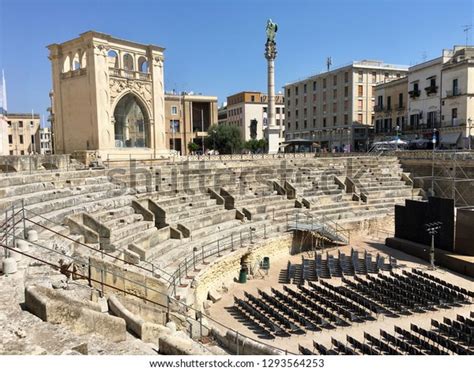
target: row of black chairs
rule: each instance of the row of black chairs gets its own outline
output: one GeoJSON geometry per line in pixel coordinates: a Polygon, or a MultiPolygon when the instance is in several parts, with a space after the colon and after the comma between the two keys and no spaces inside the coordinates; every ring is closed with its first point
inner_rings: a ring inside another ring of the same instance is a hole
{"type": "Polygon", "coordinates": [[[359,282],[384,295],[384,296],[393,300],[397,303],[410,310],[424,311],[430,306],[429,302],[423,298],[419,298],[412,290],[402,286],[398,286],[386,281],[377,279],[373,277],[367,276],[368,281],[361,280],[357,282],[359,282]]]}
{"type": "Polygon", "coordinates": [[[330,311],[326,308],[302,293],[296,291],[286,286],[283,286],[283,290],[291,296],[296,299],[302,304],[308,306],[326,319],[327,321],[336,326],[348,326],[348,323],[343,320],[330,311]]]}
{"type": "Polygon", "coordinates": [[[320,281],[323,285],[333,290],[355,302],[360,305],[366,308],[372,312],[378,314],[384,314],[388,315],[393,314],[384,307],[352,290],[346,286],[334,286],[324,281],[320,281]]]}
{"type": "Polygon", "coordinates": [[[331,338],[331,343],[335,348],[338,353],[344,355],[359,355],[359,353],[351,348],[347,346],[341,342],[334,338],[331,338]]]}
{"type": "Polygon", "coordinates": [[[266,303],[260,299],[251,294],[244,292],[244,296],[248,299],[248,301],[256,307],[256,309],[261,311],[272,319],[278,326],[283,328],[290,333],[306,333],[300,327],[291,321],[284,315],[280,313],[271,306],[266,303]]]}
{"type": "MultiPolygon", "coordinates": [[[[310,321],[316,324],[320,327],[330,329],[335,328],[331,324],[313,310],[299,302],[294,298],[271,287],[272,292],[279,301],[285,304],[290,307],[296,312],[302,316],[306,317],[310,321]]],[[[313,330],[318,332],[318,329],[313,330]]]]}
{"type": "Polygon", "coordinates": [[[282,328],[276,324],[271,321],[268,317],[264,315],[247,302],[241,299],[234,297],[234,306],[237,310],[237,311],[254,325],[264,332],[270,337],[279,336],[289,336],[289,334],[282,328]]]}
{"type": "MultiPolygon", "coordinates": [[[[451,339],[445,337],[432,331],[421,328],[411,323],[410,330],[404,329],[398,326],[394,326],[394,333],[392,334],[382,329],[378,330],[380,335],[378,338],[364,331],[364,341],[362,342],[346,334],[346,344],[331,337],[332,348],[329,349],[313,340],[313,347],[318,353],[316,354],[327,355],[331,354],[350,355],[360,354],[369,355],[379,355],[383,354],[392,355],[448,355],[452,354],[465,355],[472,355],[474,352],[467,346],[462,345],[451,339]]],[[[438,329],[441,324],[439,322],[432,320],[432,325],[438,329]]],[[[474,316],[473,312],[470,316],[474,316]]]]}
{"type": "Polygon", "coordinates": [[[264,291],[258,290],[261,299],[263,300],[277,310],[278,310],[292,320],[302,326],[307,330],[314,331],[320,331],[321,329],[312,321],[303,316],[292,308],[286,304],[278,300],[277,298],[266,293],[264,291]]]}
{"type": "Polygon", "coordinates": [[[368,320],[374,320],[370,313],[358,305],[354,304],[354,303],[330,288],[326,285],[320,286],[316,284],[309,282],[309,286],[321,296],[323,296],[327,299],[331,300],[342,308],[347,312],[345,316],[352,321],[362,322],[368,320]]]}
{"type": "Polygon", "coordinates": [[[395,355],[401,355],[402,353],[392,346],[378,338],[375,337],[368,333],[364,332],[364,338],[370,342],[378,350],[380,354],[395,355]]]}
{"type": "Polygon", "coordinates": [[[394,299],[394,298],[391,292],[387,290],[383,291],[379,290],[376,285],[367,283],[366,281],[356,282],[351,281],[343,278],[343,283],[363,296],[369,298],[385,308],[386,308],[389,313],[394,316],[399,316],[395,313],[406,314],[410,314],[398,299],[394,299]]]}
{"type": "Polygon", "coordinates": [[[427,310],[436,310],[433,305],[442,304],[438,296],[430,293],[414,285],[409,285],[403,281],[384,275],[378,275],[378,278],[371,277],[367,277],[369,281],[378,286],[382,291],[387,290],[398,297],[398,300],[408,308],[413,311],[423,312],[427,310]]]}
{"type": "Polygon", "coordinates": [[[406,341],[410,342],[413,346],[417,347],[423,354],[434,355],[446,355],[449,354],[445,352],[437,346],[428,342],[416,335],[407,330],[401,328],[397,326],[394,326],[395,332],[403,337],[406,341]]]}
{"type": "Polygon", "coordinates": [[[412,269],[412,272],[416,274],[429,279],[435,282],[447,287],[451,289],[459,292],[464,295],[474,298],[474,292],[450,283],[432,275],[417,269],[412,269]]]}
{"type": "Polygon", "coordinates": [[[438,330],[438,332],[453,338],[469,346],[474,345],[474,327],[469,326],[461,322],[457,321],[452,321],[444,317],[443,322],[445,323],[441,323],[433,319],[431,321],[431,326],[438,330]]]}
{"type": "Polygon", "coordinates": [[[418,325],[411,324],[411,330],[421,335],[425,338],[428,339],[442,347],[451,351],[456,354],[465,355],[469,355],[474,353],[456,341],[454,341],[440,334],[433,331],[424,329],[417,326],[418,325]]]}
{"type": "Polygon", "coordinates": [[[319,355],[338,355],[339,353],[335,350],[331,349],[327,349],[326,347],[321,344],[320,344],[313,340],[313,348],[317,350],[319,355]]]}
{"type": "Polygon", "coordinates": [[[335,315],[334,312],[338,315],[347,318],[351,318],[350,312],[341,307],[337,304],[330,300],[324,297],[317,294],[313,291],[304,286],[300,285],[298,288],[302,294],[313,301],[321,304],[325,313],[326,311],[330,317],[334,318],[334,319],[338,326],[351,326],[348,322],[335,315]],[[329,308],[332,312],[327,309],[329,308]]]}
{"type": "Polygon", "coordinates": [[[402,272],[404,276],[394,274],[395,277],[408,283],[409,284],[420,286],[422,289],[426,290],[434,295],[437,295],[442,301],[450,303],[463,303],[468,301],[465,295],[457,291],[435,282],[426,278],[404,270],[402,272]]]}

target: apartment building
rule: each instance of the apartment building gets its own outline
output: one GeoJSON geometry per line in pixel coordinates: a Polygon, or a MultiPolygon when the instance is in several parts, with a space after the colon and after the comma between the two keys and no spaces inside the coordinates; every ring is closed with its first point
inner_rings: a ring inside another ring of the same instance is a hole
{"type": "Polygon", "coordinates": [[[397,126],[401,138],[406,140],[423,139],[431,141],[434,130],[438,131],[439,147],[444,148],[468,148],[471,140],[471,128],[474,118],[474,47],[456,46],[452,49],[443,50],[440,57],[409,67],[407,78],[400,79],[386,83],[380,84],[375,87],[376,103],[375,109],[376,113],[376,140],[383,140],[395,135],[397,126]],[[398,93],[398,103],[404,103],[406,110],[397,108],[393,103],[398,93]]]}
{"type": "Polygon", "coordinates": [[[37,114],[10,113],[6,116],[7,124],[8,148],[8,155],[19,155],[36,154],[40,153],[39,129],[40,127],[40,116],[37,114]]]}
{"type": "Polygon", "coordinates": [[[403,77],[407,74],[408,67],[384,63],[380,61],[363,60],[353,62],[337,69],[314,75],[304,79],[285,85],[286,140],[300,138],[311,140],[322,148],[333,149],[367,150],[373,129],[375,97],[374,92],[375,86],[379,83],[403,77]]]}
{"type": "Polygon", "coordinates": [[[165,128],[167,148],[182,155],[189,155],[188,143],[193,142],[197,144],[204,152],[207,148],[203,147],[204,138],[208,135],[208,129],[213,124],[217,124],[218,120],[218,115],[217,111],[218,103],[218,98],[215,96],[207,96],[194,94],[180,93],[182,94],[165,93],[165,120],[166,124],[165,128]]]}
{"type": "Polygon", "coordinates": [[[455,46],[453,50],[452,57],[443,65],[442,72],[441,101],[442,124],[440,130],[441,144],[445,143],[447,146],[451,142],[453,147],[462,148],[473,148],[472,132],[471,130],[474,123],[474,46],[464,47],[455,46]]]}
{"type": "Polygon", "coordinates": [[[39,133],[40,149],[40,153],[43,154],[52,154],[52,136],[51,129],[47,127],[43,128],[40,128],[39,133]]]}
{"type": "Polygon", "coordinates": [[[374,107],[375,121],[375,134],[374,141],[380,141],[394,139],[391,137],[398,135],[406,128],[408,93],[408,76],[397,79],[375,86],[374,93],[376,98],[374,107]]]}
{"type": "MultiPolygon", "coordinates": [[[[267,117],[268,95],[260,92],[250,91],[244,91],[227,97],[227,125],[233,125],[239,128],[243,140],[246,141],[253,139],[259,140],[265,138],[265,131],[267,127],[267,117]]],[[[285,111],[284,96],[278,93],[275,97],[276,124],[280,129],[280,143],[284,142],[285,134],[285,111]]]]}

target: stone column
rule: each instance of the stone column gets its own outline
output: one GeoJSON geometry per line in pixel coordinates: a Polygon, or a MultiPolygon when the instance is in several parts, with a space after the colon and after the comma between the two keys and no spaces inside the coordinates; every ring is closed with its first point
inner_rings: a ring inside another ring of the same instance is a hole
{"type": "Polygon", "coordinates": [[[276,126],[275,114],[275,94],[274,71],[274,63],[277,53],[275,41],[267,39],[265,53],[265,57],[267,61],[268,95],[267,120],[266,136],[268,143],[268,153],[273,154],[277,153],[279,148],[279,136],[280,128],[276,126]]]}

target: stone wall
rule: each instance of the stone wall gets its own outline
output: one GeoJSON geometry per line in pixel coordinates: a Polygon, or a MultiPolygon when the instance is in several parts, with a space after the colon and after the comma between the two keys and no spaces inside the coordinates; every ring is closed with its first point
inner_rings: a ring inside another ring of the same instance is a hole
{"type": "Polygon", "coordinates": [[[26,172],[50,169],[57,170],[55,169],[68,170],[69,167],[70,155],[31,155],[15,156],[0,156],[0,172],[26,172]]]}
{"type": "Polygon", "coordinates": [[[167,301],[168,287],[167,283],[155,278],[140,273],[127,270],[127,266],[121,266],[92,257],[90,257],[90,261],[89,276],[91,280],[91,286],[102,290],[106,293],[113,293],[117,291],[123,291],[144,298],[164,307],[167,305],[167,301]],[[102,282],[105,284],[102,288],[102,282]]]}
{"type": "Polygon", "coordinates": [[[52,289],[40,286],[30,286],[25,289],[25,304],[27,309],[44,321],[56,324],[64,325],[72,329],[72,331],[78,334],[98,334],[116,342],[122,341],[126,339],[126,328],[124,320],[101,312],[100,305],[92,302],[74,300],[52,289]]]}
{"type": "Polygon", "coordinates": [[[206,270],[201,273],[195,278],[196,284],[194,294],[194,302],[197,309],[202,309],[202,303],[207,299],[209,291],[219,289],[224,285],[226,286],[233,282],[239,275],[241,257],[245,254],[249,253],[249,259],[253,268],[258,263],[266,256],[270,257],[270,260],[279,256],[288,254],[292,239],[292,235],[286,234],[281,237],[262,242],[253,246],[239,249],[219,259],[214,261],[208,266],[206,270]]]}

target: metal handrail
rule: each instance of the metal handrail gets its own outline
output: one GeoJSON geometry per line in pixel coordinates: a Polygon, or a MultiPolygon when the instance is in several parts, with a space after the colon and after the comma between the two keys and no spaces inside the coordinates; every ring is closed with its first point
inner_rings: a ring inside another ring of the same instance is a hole
{"type": "MultiPolygon", "coordinates": [[[[73,239],[72,238],[45,226],[37,222],[25,217],[25,221],[26,220],[38,226],[59,236],[89,249],[99,253],[103,256],[107,256],[130,265],[148,272],[154,274],[156,270],[165,275],[170,276],[169,273],[157,267],[152,263],[145,260],[141,262],[151,265],[151,269],[135,264],[131,263],[126,260],[112,255],[100,249],[95,248],[89,245],[73,239]]],[[[117,249],[119,251],[124,253],[124,249],[117,249]]]]}
{"type": "Polygon", "coordinates": [[[201,253],[197,255],[197,261],[196,258],[196,247],[191,254],[187,254],[184,259],[179,263],[178,267],[171,276],[169,282],[170,283],[169,287],[173,286],[173,294],[176,295],[176,286],[181,283],[181,279],[187,273],[189,268],[193,267],[200,262],[205,262],[205,259],[215,255],[218,255],[222,252],[228,250],[233,250],[235,245],[242,247],[245,242],[253,243],[253,239],[262,237],[267,238],[266,224],[265,223],[263,233],[259,233],[253,230],[251,225],[249,231],[245,232],[239,231],[238,236],[239,238],[234,241],[234,233],[230,236],[218,239],[202,246],[201,247],[201,253]],[[210,247],[207,250],[206,247],[210,247]],[[198,259],[200,254],[200,260],[198,259]],[[249,238],[244,238],[246,236],[249,238]]]}
{"type": "MultiPolygon", "coordinates": [[[[184,316],[187,320],[195,321],[198,313],[200,317],[206,318],[210,322],[212,322],[226,329],[235,333],[243,338],[252,340],[269,348],[288,354],[292,354],[285,350],[262,342],[249,336],[241,335],[233,329],[215,320],[201,312],[179,301],[172,298],[168,295],[154,289],[134,280],[131,280],[116,272],[110,272],[103,266],[98,267],[90,263],[90,261],[84,261],[38,244],[29,242],[34,245],[68,258],[70,260],[81,263],[108,273],[139,286],[144,288],[145,292],[152,291],[166,298],[166,305],[160,303],[150,299],[146,296],[143,296],[134,292],[118,287],[82,274],[79,272],[67,269],[66,272],[88,280],[88,281],[100,284],[102,288],[101,292],[104,292],[103,288],[108,287],[112,289],[123,293],[127,295],[131,295],[166,310],[169,315],[170,305],[174,300],[175,304],[185,309],[185,311],[193,310],[196,313],[194,318],[180,311],[180,314],[184,316]]],[[[0,247],[4,248],[43,263],[59,270],[61,267],[55,263],[46,260],[17,249],[0,242],[0,247]]]]}

